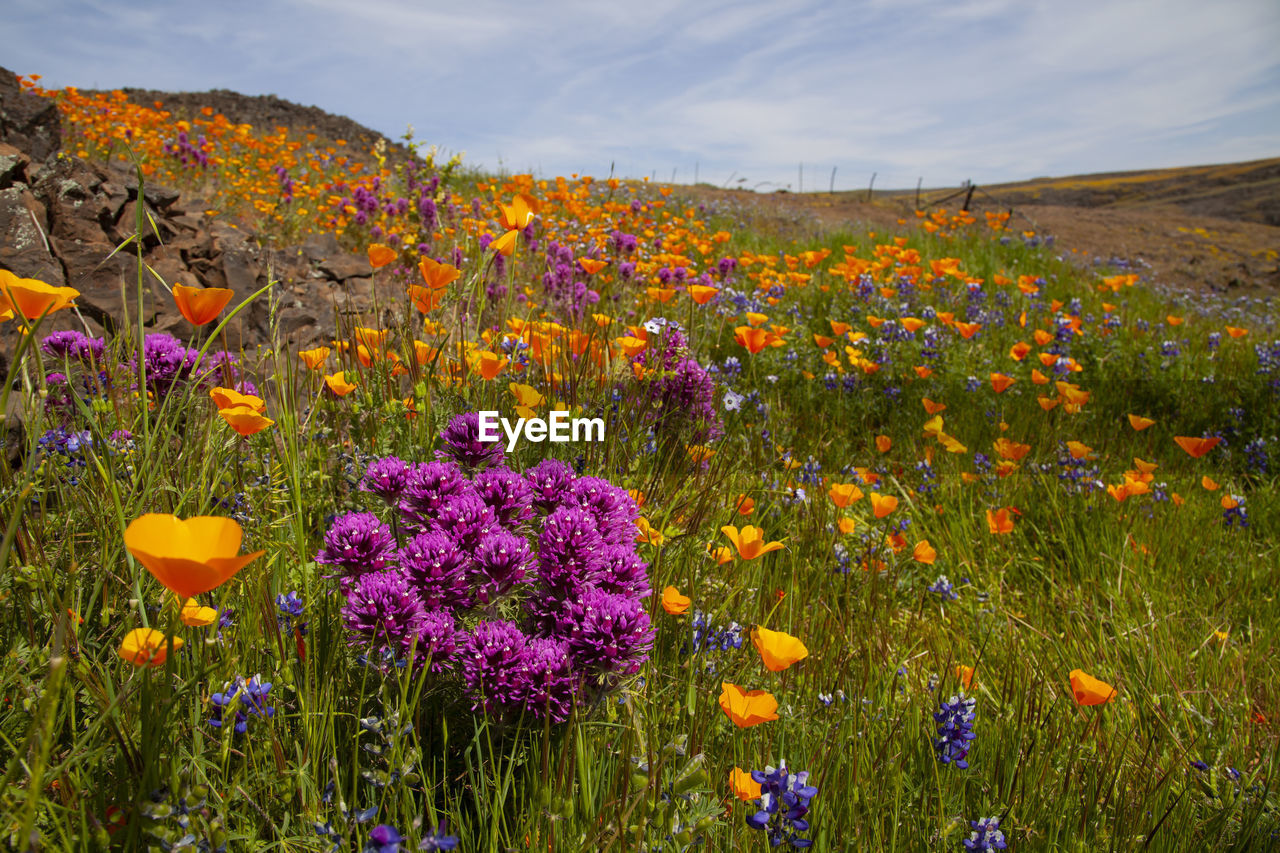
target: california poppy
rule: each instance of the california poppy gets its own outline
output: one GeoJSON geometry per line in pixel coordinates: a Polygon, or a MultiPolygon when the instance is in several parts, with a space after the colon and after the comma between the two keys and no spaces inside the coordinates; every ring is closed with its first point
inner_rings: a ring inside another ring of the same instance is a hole
{"type": "Polygon", "coordinates": [[[194,326],[199,327],[210,323],[223,311],[234,295],[234,291],[227,288],[215,288],[190,287],[178,284],[173,286],[173,296],[180,313],[194,326]]]}
{"type": "Polygon", "coordinates": [[[779,719],[776,712],[778,705],[776,699],[768,692],[761,690],[745,691],[737,685],[726,681],[722,683],[722,692],[719,698],[720,706],[738,728],[744,728],[779,719]]]}
{"type": "Polygon", "coordinates": [[[844,508],[863,497],[863,492],[858,488],[856,484],[849,484],[833,483],[828,491],[828,495],[834,505],[839,508],[844,508]]]}
{"type": "Polygon", "coordinates": [[[218,618],[218,613],[214,608],[200,605],[194,598],[188,598],[180,610],[180,617],[184,625],[191,627],[205,627],[214,623],[218,618]]]}
{"type": "Polygon", "coordinates": [[[427,287],[432,290],[441,290],[460,277],[461,273],[459,269],[449,264],[441,263],[429,257],[424,257],[419,260],[418,268],[427,287]]]}
{"type": "Polygon", "coordinates": [[[163,632],[149,628],[139,628],[131,631],[124,638],[118,652],[120,657],[136,666],[158,667],[165,664],[169,651],[178,651],[184,644],[184,640],[178,637],[166,638],[163,632]]]}
{"type": "Polygon", "coordinates": [[[266,403],[260,397],[244,394],[233,389],[221,387],[216,387],[210,390],[210,396],[218,410],[238,406],[246,406],[258,412],[264,412],[266,403]]]}
{"type": "Polygon", "coordinates": [[[990,377],[991,384],[995,393],[1001,393],[1016,382],[1015,378],[996,372],[991,372],[990,377]]]}
{"type": "Polygon", "coordinates": [[[396,259],[397,255],[395,250],[383,244],[377,243],[373,243],[368,247],[367,254],[370,265],[375,269],[388,265],[396,259]]]}
{"type": "Polygon", "coordinates": [[[740,494],[737,498],[735,504],[736,511],[739,515],[746,516],[753,514],[755,507],[755,501],[751,498],[744,494],[740,494]]]}
{"type": "Polygon", "coordinates": [[[231,407],[219,409],[219,415],[240,435],[246,437],[253,435],[275,424],[272,419],[268,418],[251,406],[247,405],[236,405],[231,407]]]}
{"type": "Polygon", "coordinates": [[[676,587],[672,586],[667,586],[664,590],[662,596],[662,604],[664,609],[668,614],[675,615],[683,614],[691,605],[691,599],[687,596],[682,595],[676,587]]]}
{"type": "Polygon", "coordinates": [[[931,565],[935,562],[937,555],[936,549],[933,548],[927,539],[918,542],[914,547],[912,555],[914,560],[923,564],[931,565]]]}
{"type": "Polygon", "coordinates": [[[775,631],[762,627],[757,627],[752,630],[752,641],[760,655],[764,666],[771,671],[778,672],[785,670],[798,661],[808,656],[808,650],[799,639],[785,632],[775,631]]]}
{"type": "Polygon", "coordinates": [[[602,270],[608,265],[608,261],[589,258],[581,258],[577,260],[580,267],[587,275],[594,275],[602,270]]]}
{"type": "Polygon", "coordinates": [[[874,514],[876,518],[883,518],[892,513],[898,507],[898,500],[895,496],[887,495],[882,495],[872,491],[870,499],[874,514]]]}
{"type": "Polygon", "coordinates": [[[124,534],[126,549],[164,585],[184,599],[212,590],[227,581],[246,565],[266,552],[261,550],[248,554],[238,554],[243,534],[239,524],[232,519],[212,516],[199,516],[184,520],[169,514],[146,514],[130,523],[124,534]]]}
{"type": "Polygon", "coordinates": [[[1007,508],[1002,507],[994,512],[988,509],[985,513],[989,528],[989,532],[993,535],[1003,535],[1011,533],[1014,526],[1014,522],[1007,508]]]}
{"type": "Polygon", "coordinates": [[[1074,696],[1078,704],[1082,706],[1092,706],[1106,703],[1112,701],[1117,694],[1116,690],[1110,685],[1078,669],[1070,671],[1069,677],[1074,696]]]}
{"type": "Polygon", "coordinates": [[[714,298],[720,289],[714,287],[703,285],[688,285],[687,292],[692,300],[699,305],[704,305],[714,298]]]}
{"type": "Polygon", "coordinates": [[[329,347],[319,347],[314,349],[301,351],[298,353],[300,358],[308,369],[315,370],[321,367],[325,362],[331,351],[329,347]]]}
{"type": "Polygon", "coordinates": [[[957,678],[961,681],[964,689],[969,690],[976,670],[972,667],[960,664],[955,669],[957,678]]]}
{"type": "Polygon", "coordinates": [[[735,766],[732,770],[730,776],[730,785],[733,795],[742,801],[749,802],[760,798],[762,789],[761,783],[755,781],[750,772],[744,771],[735,766]]]}
{"type": "Polygon", "coordinates": [[[68,307],[74,299],[80,296],[79,291],[69,287],[56,287],[39,280],[20,278],[8,270],[0,269],[0,310],[9,311],[27,321],[32,321],[42,316],[68,307]]]}
{"type": "Polygon", "coordinates": [[[728,525],[721,527],[722,531],[734,546],[741,558],[745,560],[754,559],[766,553],[784,548],[783,543],[779,541],[769,542],[764,542],[763,529],[749,525],[744,526],[740,531],[736,526],[728,525]]]}
{"type": "Polygon", "coordinates": [[[487,381],[495,379],[508,362],[506,358],[488,351],[480,351],[472,360],[470,366],[473,373],[480,375],[482,379],[487,381]]]}
{"type": "Polygon", "coordinates": [[[354,390],[357,386],[353,383],[348,382],[345,378],[345,370],[334,374],[325,376],[325,383],[328,390],[335,395],[339,397],[344,396],[354,390]]]}
{"type": "Polygon", "coordinates": [[[660,529],[653,528],[647,518],[640,516],[634,523],[638,531],[635,541],[642,544],[646,543],[656,547],[665,544],[666,538],[660,529]]]}
{"type": "Polygon", "coordinates": [[[922,398],[922,403],[928,415],[935,415],[945,410],[946,408],[946,404],[934,402],[928,398],[922,398]]]}
{"type": "Polygon", "coordinates": [[[749,326],[743,326],[735,328],[735,340],[753,355],[758,353],[777,339],[776,335],[766,330],[749,326]]]}
{"type": "Polygon", "coordinates": [[[508,256],[512,255],[519,232],[515,230],[510,230],[491,242],[488,248],[504,256],[508,256]]]}
{"type": "Polygon", "coordinates": [[[1201,458],[1213,449],[1221,441],[1221,437],[1197,437],[1175,436],[1174,440],[1182,449],[1194,458],[1201,458]]]}
{"type": "Polygon", "coordinates": [[[892,441],[890,437],[886,435],[876,435],[875,442],[877,448],[880,453],[887,453],[891,449],[892,441]]]}
{"type": "Polygon", "coordinates": [[[1141,431],[1153,425],[1156,422],[1152,419],[1132,414],[1128,414],[1128,420],[1132,428],[1136,431],[1141,431]]]}

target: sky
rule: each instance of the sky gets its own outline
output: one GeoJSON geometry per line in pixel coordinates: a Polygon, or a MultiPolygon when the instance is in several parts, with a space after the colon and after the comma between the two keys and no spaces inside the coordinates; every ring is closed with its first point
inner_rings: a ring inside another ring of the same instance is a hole
{"type": "Polygon", "coordinates": [[[554,0],[439,2],[428,0],[218,0],[190,4],[179,0],[8,0],[0,64],[18,73],[42,74],[42,85],[273,94],[354,119],[394,139],[413,126],[416,138],[479,168],[551,176],[575,173],[737,186],[763,191],[847,189],[880,188],[943,187],[1073,174],[1231,162],[1280,156],[1280,3],[1275,0],[847,0],[843,2],[554,0]]]}

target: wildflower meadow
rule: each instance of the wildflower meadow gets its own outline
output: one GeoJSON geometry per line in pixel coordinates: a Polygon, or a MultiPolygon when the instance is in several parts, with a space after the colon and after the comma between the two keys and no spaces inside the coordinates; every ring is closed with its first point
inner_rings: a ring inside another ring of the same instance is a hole
{"type": "MultiPolygon", "coordinates": [[[[22,85],[60,110],[64,156],[123,165],[146,186],[168,186],[276,247],[327,234],[371,265],[370,310],[339,313],[332,338],[295,340],[275,324],[282,298],[272,283],[250,294],[168,281],[139,262],[109,329],[78,311],[79,290],[0,270],[6,354],[0,557],[0,837],[12,850],[307,851],[1068,850],[1280,850],[1280,660],[1276,659],[1280,570],[1280,307],[1273,298],[1166,289],[1137,267],[1073,264],[1004,215],[930,208],[902,217],[891,232],[857,225],[778,234],[757,206],[644,181],[483,173],[413,144],[368,148],[295,129],[235,124],[211,109],[181,116],[118,94],[44,89],[30,77],[22,85]],[[270,335],[231,345],[228,324],[249,310],[265,309],[270,335]],[[149,328],[157,306],[182,313],[187,337],[149,328]]],[[[164,241],[139,204],[135,230],[115,251],[141,260],[143,244],[164,241]]]]}

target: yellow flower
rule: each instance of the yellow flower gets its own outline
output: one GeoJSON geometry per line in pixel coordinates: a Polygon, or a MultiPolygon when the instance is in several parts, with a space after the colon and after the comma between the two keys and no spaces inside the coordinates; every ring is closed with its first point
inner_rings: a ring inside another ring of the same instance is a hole
{"type": "Polygon", "coordinates": [[[38,280],[20,278],[7,270],[0,269],[0,311],[9,311],[29,322],[42,316],[68,307],[74,299],[80,295],[79,291],[69,287],[55,287],[38,280]]]}
{"type": "Polygon", "coordinates": [[[217,611],[213,607],[202,606],[193,598],[188,598],[181,609],[180,616],[183,623],[190,627],[205,627],[214,623],[218,617],[217,611]]]}
{"type": "Polygon", "coordinates": [[[146,514],[133,521],[125,531],[124,540],[128,551],[166,587],[185,599],[212,590],[228,580],[247,564],[266,552],[260,551],[244,555],[238,554],[243,535],[240,525],[232,519],[212,516],[200,516],[185,520],[169,514],[146,514]]]}
{"type": "Polygon", "coordinates": [[[764,666],[771,671],[778,672],[785,670],[798,661],[808,656],[808,650],[798,638],[784,632],[775,631],[762,627],[757,627],[752,630],[752,641],[760,655],[764,666]]]}
{"type": "Polygon", "coordinates": [[[125,660],[138,667],[144,666],[157,667],[165,664],[169,650],[176,651],[184,645],[184,641],[177,637],[168,638],[159,630],[147,628],[139,628],[131,631],[126,635],[119,649],[119,655],[125,660]]]}

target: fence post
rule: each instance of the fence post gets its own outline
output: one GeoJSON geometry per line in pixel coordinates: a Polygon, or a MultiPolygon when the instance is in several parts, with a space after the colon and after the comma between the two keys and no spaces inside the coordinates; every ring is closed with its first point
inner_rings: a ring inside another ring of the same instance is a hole
{"type": "Polygon", "coordinates": [[[878,173],[873,171],[869,184],[867,194],[867,201],[870,202],[872,198],[872,193],[875,179],[878,173]]]}
{"type": "Polygon", "coordinates": [[[830,181],[829,189],[829,193],[834,194],[834,181],[837,169],[837,167],[833,166],[830,181]]]}
{"type": "Polygon", "coordinates": [[[962,210],[967,212],[969,209],[970,202],[976,186],[970,182],[968,188],[962,210]]]}

